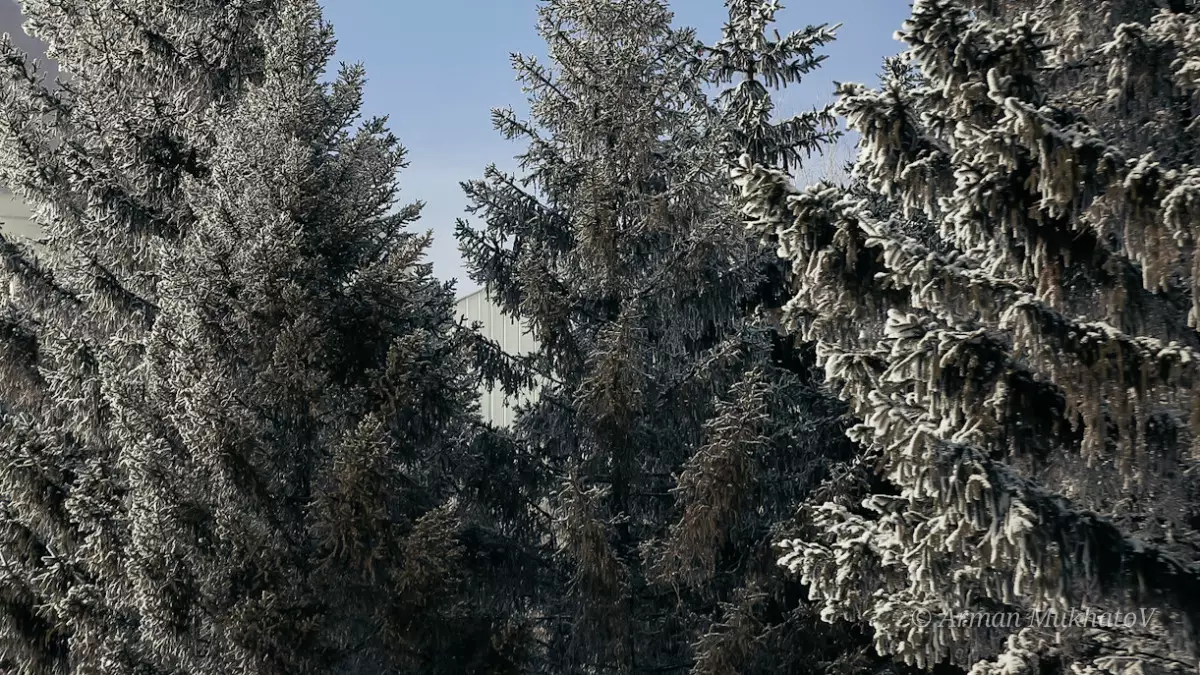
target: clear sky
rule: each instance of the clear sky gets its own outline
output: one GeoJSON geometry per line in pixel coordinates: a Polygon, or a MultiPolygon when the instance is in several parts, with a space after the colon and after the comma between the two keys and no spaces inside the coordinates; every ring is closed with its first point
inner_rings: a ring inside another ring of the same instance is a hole
{"type": "MultiPolygon", "coordinates": [[[[400,177],[406,200],[420,199],[428,205],[418,226],[435,233],[431,256],[437,276],[457,279],[460,294],[476,289],[462,267],[452,227],[466,205],[458,182],[478,177],[489,162],[508,168],[520,148],[503,140],[490,127],[490,109],[510,105],[521,111],[524,99],[509,64],[510,52],[539,55],[545,52],[535,32],[537,0],[322,0],[327,19],[332,23],[339,42],[338,60],[364,63],[368,73],[365,113],[389,115],[392,128],[409,150],[410,168],[400,177]]],[[[781,112],[796,111],[831,101],[834,81],[874,82],[883,57],[900,51],[892,36],[910,12],[909,0],[781,0],[786,9],[778,15],[781,33],[811,24],[842,23],[837,42],[827,48],[828,61],[794,92],[779,100],[781,112]]],[[[672,0],[677,24],[695,27],[706,42],[717,38],[726,13],[722,0],[672,0]]],[[[19,32],[14,0],[0,0],[0,32],[19,32]]]]}

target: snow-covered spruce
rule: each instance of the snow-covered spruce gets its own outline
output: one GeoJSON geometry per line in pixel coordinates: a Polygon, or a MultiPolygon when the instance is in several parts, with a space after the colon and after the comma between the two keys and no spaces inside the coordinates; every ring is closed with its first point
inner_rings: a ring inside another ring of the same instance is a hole
{"type": "Polygon", "coordinates": [[[816,345],[828,380],[862,421],[850,433],[879,465],[893,492],[811,503],[807,535],[784,542],[783,564],[800,573],[828,618],[867,621],[880,648],[923,668],[948,660],[984,673],[1168,671],[1195,667],[1200,611],[1200,492],[1195,465],[1200,455],[1196,250],[1197,150],[1195,62],[1200,36],[1192,3],[1005,3],[917,0],[901,34],[921,82],[889,80],[878,90],[846,84],[835,108],[862,137],[855,177],[892,207],[877,209],[854,190],[819,184],[799,191],[783,176],[746,157],[734,174],[743,191],[745,222],[790,262],[796,291],[785,312],[789,326],[816,345]],[[1086,608],[1156,608],[1155,620],[1131,630],[1066,630],[914,624],[914,613],[1086,608]],[[905,225],[910,217],[934,226],[917,240],[905,225]]]}
{"type": "Polygon", "coordinates": [[[4,280],[0,312],[0,671],[33,675],[411,673],[498,672],[511,664],[500,586],[521,576],[480,569],[503,558],[503,540],[517,525],[495,523],[513,510],[491,501],[487,480],[503,480],[509,457],[482,447],[473,429],[474,385],[466,370],[449,288],[433,279],[423,258],[428,238],[406,231],[419,208],[396,207],[396,171],[405,166],[404,151],[379,119],[359,121],[364,73],[354,65],[324,81],[334,42],[315,0],[196,1],[185,3],[27,0],[28,27],[47,42],[66,79],[50,87],[10,45],[0,47],[5,76],[0,92],[0,180],[31,204],[47,243],[36,251],[2,239],[4,280]]]}
{"type": "Polygon", "coordinates": [[[832,135],[827,110],[780,120],[773,110],[772,91],[814,69],[831,30],[815,27],[780,37],[773,32],[774,1],[731,0],[722,39],[706,49],[690,31],[671,29],[671,16],[661,0],[550,0],[539,17],[549,62],[518,55],[513,62],[529,94],[530,120],[503,109],[494,115],[498,131],[527,144],[516,176],[492,168],[465,186],[478,223],[459,227],[460,242],[474,277],[510,315],[520,316],[540,346],[529,358],[509,359],[492,349],[482,371],[502,377],[511,391],[536,379],[540,388],[512,425],[513,441],[541,460],[539,507],[545,506],[550,577],[528,620],[546,643],[533,651],[542,672],[717,673],[840,672],[889,666],[852,628],[823,626],[801,600],[800,585],[775,564],[772,530],[823,473],[828,456],[845,455],[849,445],[841,434],[840,405],[815,387],[810,364],[759,309],[776,309],[784,300],[783,264],[738,226],[737,193],[723,167],[750,145],[759,161],[795,165],[832,135]],[[805,421],[799,428],[787,422],[798,412],[805,421]]]}

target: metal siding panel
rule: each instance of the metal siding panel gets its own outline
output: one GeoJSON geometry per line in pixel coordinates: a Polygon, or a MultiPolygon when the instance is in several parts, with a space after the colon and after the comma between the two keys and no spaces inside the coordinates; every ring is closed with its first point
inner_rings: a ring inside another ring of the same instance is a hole
{"type": "Polygon", "coordinates": [[[33,239],[38,239],[42,235],[39,226],[31,220],[31,211],[20,198],[6,190],[0,190],[0,229],[7,233],[21,237],[33,239]]]}
{"type": "MultiPolygon", "coordinates": [[[[492,302],[485,291],[481,290],[458,299],[459,309],[469,322],[479,322],[481,326],[480,332],[485,337],[496,342],[504,352],[515,355],[528,354],[536,349],[536,342],[527,332],[523,322],[504,315],[498,305],[492,302]]],[[[480,386],[480,411],[485,420],[501,426],[510,426],[515,419],[515,407],[519,404],[525,404],[532,400],[540,387],[535,385],[533,390],[524,392],[510,400],[506,400],[502,389],[480,386]]]]}

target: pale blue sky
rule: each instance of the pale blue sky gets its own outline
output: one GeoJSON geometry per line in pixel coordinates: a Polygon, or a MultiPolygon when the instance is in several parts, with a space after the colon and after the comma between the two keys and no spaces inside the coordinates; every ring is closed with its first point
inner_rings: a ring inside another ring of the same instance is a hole
{"type": "MultiPolygon", "coordinates": [[[[520,147],[503,140],[490,128],[490,109],[510,105],[521,110],[524,98],[509,66],[509,53],[544,54],[535,30],[535,0],[321,0],[339,41],[338,60],[364,62],[369,78],[366,95],[367,114],[389,114],[392,128],[409,150],[411,165],[401,178],[405,198],[427,202],[419,227],[435,233],[431,256],[436,274],[443,279],[456,276],[460,295],[477,287],[466,276],[453,235],[453,224],[466,206],[458,182],[478,177],[489,162],[508,167],[520,147]]],[[[833,81],[874,82],[883,58],[901,50],[893,35],[910,12],[909,0],[781,0],[787,8],[778,15],[781,32],[809,24],[842,23],[838,40],[825,51],[830,57],[798,90],[779,101],[784,111],[804,109],[832,100],[833,81]]],[[[722,0],[673,0],[677,23],[695,27],[706,42],[717,38],[726,15],[722,0]]]]}

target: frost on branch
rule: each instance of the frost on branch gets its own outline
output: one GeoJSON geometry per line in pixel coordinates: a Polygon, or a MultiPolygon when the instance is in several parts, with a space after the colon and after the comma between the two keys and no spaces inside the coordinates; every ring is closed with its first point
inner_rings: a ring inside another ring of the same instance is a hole
{"type": "Polygon", "coordinates": [[[809,506],[805,535],[784,541],[782,563],[801,575],[828,619],[863,620],[874,629],[878,647],[923,668],[948,660],[984,673],[1044,672],[1048,665],[1087,672],[1166,671],[1196,663],[1200,581],[1200,492],[1195,468],[1200,457],[1200,334],[1196,330],[1196,135],[1189,101],[1194,91],[1190,61],[1198,45],[1193,8],[1150,9],[1140,3],[998,3],[919,0],[900,34],[923,81],[904,87],[888,81],[880,91],[845,84],[835,108],[862,137],[855,176],[885,200],[881,209],[859,192],[819,184],[799,191],[780,175],[746,160],[733,173],[743,191],[745,223],[790,259],[795,288],[784,319],[806,340],[814,341],[830,387],[849,403],[860,424],[850,430],[895,492],[809,506]],[[917,631],[912,612],[1045,611],[1084,607],[1160,610],[1156,623],[1118,634],[951,625],[917,631]],[[915,238],[905,220],[927,218],[935,230],[915,238]]]}
{"type": "Polygon", "coordinates": [[[364,70],[354,65],[325,76],[334,42],[316,1],[22,2],[30,31],[50,44],[65,81],[48,83],[9,42],[0,43],[0,180],[30,205],[45,241],[35,248],[0,240],[0,672],[118,675],[401,672],[462,673],[467,661],[500,671],[502,632],[491,623],[512,576],[482,575],[468,567],[500,510],[484,499],[456,500],[474,488],[464,449],[481,459],[471,421],[474,388],[460,354],[450,289],[433,279],[424,257],[429,238],[407,230],[419,207],[395,208],[404,151],[381,119],[360,119],[364,70]]]}
{"type": "Polygon", "coordinates": [[[729,0],[719,41],[703,46],[690,29],[677,29],[663,0],[549,0],[537,14],[547,58],[514,57],[513,65],[529,99],[528,117],[501,109],[492,116],[498,132],[523,144],[512,175],[490,167],[465,187],[474,217],[456,232],[474,280],[487,288],[507,315],[520,317],[538,346],[519,362],[490,363],[484,372],[513,392],[542,384],[511,426],[513,443],[536,460],[538,489],[530,504],[555,528],[542,545],[554,548],[529,611],[544,638],[536,650],[541,672],[845,673],[890,667],[854,627],[820,625],[791,579],[775,563],[773,528],[851,447],[841,433],[843,405],[818,388],[810,350],[777,327],[778,310],[787,299],[788,262],[757,246],[754,235],[739,227],[737,190],[723,167],[747,150],[760,162],[796,167],[838,133],[827,109],[786,116],[774,105],[775,90],[798,81],[818,67],[835,29],[821,26],[776,31],[776,0],[729,0]]]}

